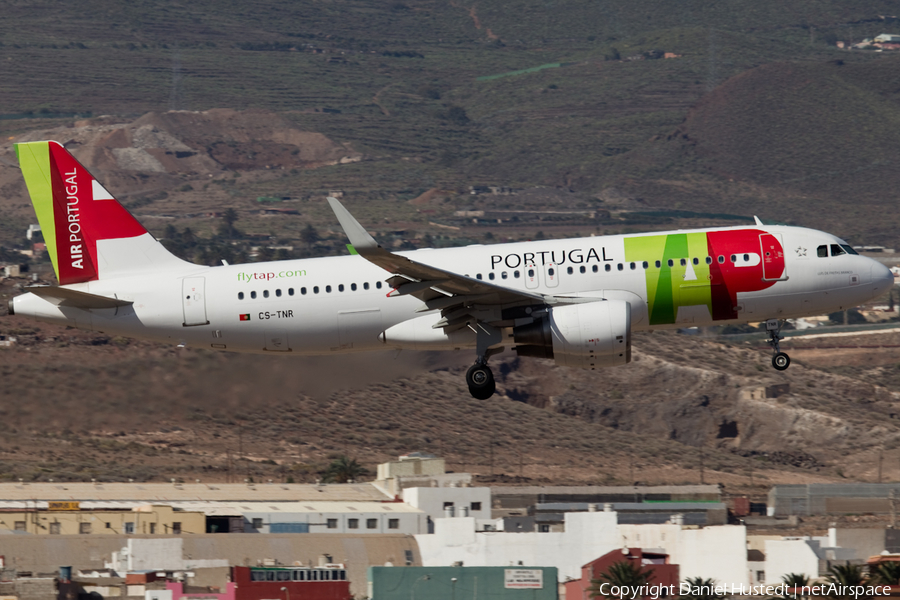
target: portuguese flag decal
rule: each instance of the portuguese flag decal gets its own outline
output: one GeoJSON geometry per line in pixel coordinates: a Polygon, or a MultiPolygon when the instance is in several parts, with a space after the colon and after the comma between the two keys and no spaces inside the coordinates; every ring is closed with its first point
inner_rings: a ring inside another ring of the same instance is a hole
{"type": "Polygon", "coordinates": [[[250,319],[250,314],[240,314],[239,316],[239,320],[242,321],[249,321],[250,319]]]}

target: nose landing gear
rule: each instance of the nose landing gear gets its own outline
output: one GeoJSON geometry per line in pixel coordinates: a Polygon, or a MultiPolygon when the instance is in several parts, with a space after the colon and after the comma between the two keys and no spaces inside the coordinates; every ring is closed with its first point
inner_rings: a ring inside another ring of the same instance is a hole
{"type": "Polygon", "coordinates": [[[779,341],[785,338],[779,335],[784,322],[777,319],[771,319],[766,321],[766,330],[770,338],[768,343],[773,349],[775,353],[772,358],[772,365],[776,370],[783,371],[787,369],[790,365],[790,357],[785,353],[780,351],[779,341]]]}

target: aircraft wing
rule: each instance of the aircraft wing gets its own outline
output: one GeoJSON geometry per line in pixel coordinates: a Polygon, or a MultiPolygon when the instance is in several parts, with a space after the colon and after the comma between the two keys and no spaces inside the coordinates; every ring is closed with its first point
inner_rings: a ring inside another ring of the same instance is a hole
{"type": "Polygon", "coordinates": [[[337,199],[328,197],[328,201],[355,250],[359,255],[394,275],[388,282],[394,289],[390,295],[395,296],[410,294],[424,301],[427,305],[420,310],[448,309],[461,304],[496,305],[508,306],[542,304],[555,304],[585,301],[580,299],[565,299],[519,290],[515,290],[426,265],[393,253],[379,245],[337,199]]]}

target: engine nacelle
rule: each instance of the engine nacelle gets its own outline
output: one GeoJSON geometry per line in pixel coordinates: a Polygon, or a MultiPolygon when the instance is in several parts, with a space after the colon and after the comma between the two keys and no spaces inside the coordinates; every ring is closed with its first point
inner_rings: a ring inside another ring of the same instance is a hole
{"type": "Polygon", "coordinates": [[[441,314],[431,314],[402,322],[387,329],[378,337],[385,345],[404,349],[423,350],[456,350],[476,346],[476,336],[474,332],[466,327],[448,333],[442,328],[435,329],[431,327],[441,318],[441,314]]]}
{"type": "Polygon", "coordinates": [[[617,300],[604,300],[596,302],[584,303],[549,308],[549,316],[531,324],[514,328],[514,339],[517,353],[521,356],[552,358],[561,366],[591,369],[625,364],[631,361],[631,308],[628,302],[617,300]]]}

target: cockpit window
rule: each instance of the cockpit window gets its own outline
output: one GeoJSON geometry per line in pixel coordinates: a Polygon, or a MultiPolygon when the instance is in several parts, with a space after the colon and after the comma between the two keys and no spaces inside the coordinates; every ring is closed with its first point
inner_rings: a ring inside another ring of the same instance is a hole
{"type": "Polygon", "coordinates": [[[846,254],[846,252],[840,245],[836,244],[831,244],[831,256],[833,257],[838,256],[844,254],[846,254]]]}
{"type": "Polygon", "coordinates": [[[857,253],[851,246],[844,244],[839,245],[849,254],[854,255],[858,255],[858,251],[857,253]]]}
{"type": "Polygon", "coordinates": [[[820,245],[817,249],[817,256],[820,257],[827,257],[828,255],[828,249],[827,245],[820,245]]]}

